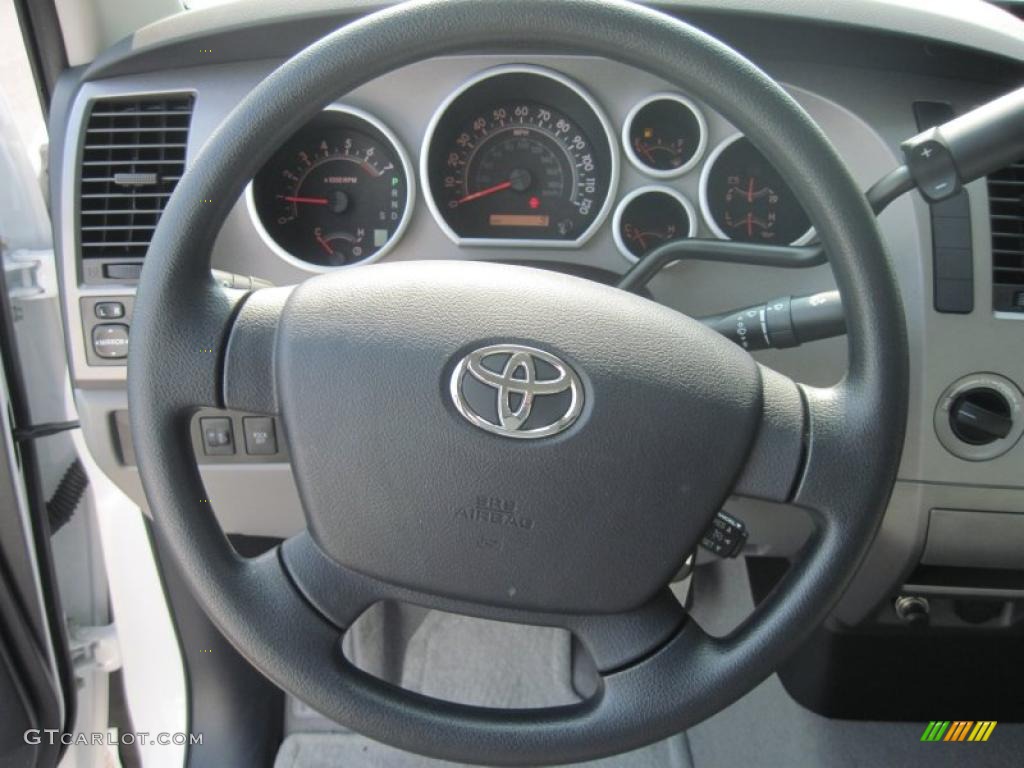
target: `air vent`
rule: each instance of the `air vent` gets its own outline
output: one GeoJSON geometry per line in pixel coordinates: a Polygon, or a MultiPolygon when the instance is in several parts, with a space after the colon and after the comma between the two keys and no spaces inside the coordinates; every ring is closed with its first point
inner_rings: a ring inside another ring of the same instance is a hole
{"type": "Polygon", "coordinates": [[[996,311],[1024,313],[1024,159],[989,176],[988,185],[992,238],[993,280],[993,306],[996,311]]]}
{"type": "Polygon", "coordinates": [[[84,259],[111,258],[144,258],[154,230],[169,197],[184,171],[187,142],[193,98],[184,94],[158,97],[98,100],[92,103],[84,138],[80,182],[80,236],[81,254],[84,259]]]}

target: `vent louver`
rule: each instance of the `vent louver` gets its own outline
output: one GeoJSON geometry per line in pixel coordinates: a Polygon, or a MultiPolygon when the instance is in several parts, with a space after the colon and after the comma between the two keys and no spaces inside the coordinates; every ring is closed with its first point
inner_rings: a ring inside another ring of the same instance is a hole
{"type": "Polygon", "coordinates": [[[988,176],[988,187],[992,238],[993,280],[993,308],[997,311],[1017,312],[1024,313],[1024,157],[1018,162],[988,176]]]}
{"type": "Polygon", "coordinates": [[[154,230],[169,197],[184,171],[188,133],[194,99],[187,95],[164,95],[157,97],[96,100],[91,106],[84,139],[80,172],[79,199],[81,253],[83,258],[139,258],[145,256],[154,230]]]}

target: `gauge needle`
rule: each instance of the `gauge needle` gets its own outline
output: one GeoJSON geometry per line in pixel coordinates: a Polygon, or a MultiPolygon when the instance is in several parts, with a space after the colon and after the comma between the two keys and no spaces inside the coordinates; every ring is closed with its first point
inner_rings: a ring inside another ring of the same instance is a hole
{"type": "Polygon", "coordinates": [[[654,164],[654,159],[651,154],[647,146],[638,138],[635,143],[635,149],[646,157],[650,163],[654,164]]]}
{"type": "Polygon", "coordinates": [[[467,195],[457,200],[457,204],[461,204],[490,195],[503,190],[511,188],[512,184],[511,180],[506,181],[476,192],[467,195]]]}
{"type": "Polygon", "coordinates": [[[320,205],[327,205],[329,201],[327,198],[304,197],[290,196],[284,196],[283,198],[286,202],[320,205]]]}
{"type": "Polygon", "coordinates": [[[333,256],[336,254],[328,242],[322,237],[320,235],[316,235],[316,240],[329,255],[333,256]]]}

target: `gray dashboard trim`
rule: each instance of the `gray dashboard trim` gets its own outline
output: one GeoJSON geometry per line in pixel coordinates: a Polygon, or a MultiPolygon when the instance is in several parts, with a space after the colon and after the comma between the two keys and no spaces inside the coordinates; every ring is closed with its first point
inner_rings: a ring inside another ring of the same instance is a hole
{"type": "MultiPolygon", "coordinates": [[[[664,0],[641,3],[676,14],[697,11],[709,11],[776,17],[858,27],[885,32],[896,30],[908,35],[953,42],[959,45],[1024,61],[1024,23],[999,8],[980,0],[959,0],[955,2],[916,2],[912,0],[861,0],[857,2],[823,2],[819,0],[724,0],[664,0]]],[[[132,40],[133,51],[215,31],[243,28],[256,24],[342,13],[360,15],[394,4],[368,0],[348,0],[341,5],[335,0],[241,0],[233,3],[177,14],[144,27],[136,32],[132,40]]]]}

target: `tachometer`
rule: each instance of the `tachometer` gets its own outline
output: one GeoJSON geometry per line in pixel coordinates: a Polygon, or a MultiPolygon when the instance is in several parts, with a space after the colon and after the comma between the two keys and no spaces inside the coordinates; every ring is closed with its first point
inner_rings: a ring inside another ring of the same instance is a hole
{"type": "Polygon", "coordinates": [[[352,108],[330,107],[286,142],[257,174],[250,189],[251,201],[264,233],[280,254],[317,267],[343,266],[377,259],[401,237],[414,191],[407,158],[393,134],[374,118],[352,108]]]}
{"type": "Polygon", "coordinates": [[[607,214],[618,171],[610,125],[589,96],[559,74],[532,67],[504,67],[482,74],[451,97],[440,109],[427,135],[421,168],[431,208],[447,235],[460,244],[505,244],[575,246],[587,239],[607,214]]]}
{"type": "Polygon", "coordinates": [[[745,136],[737,135],[722,143],[711,153],[701,175],[700,200],[702,211],[708,225],[719,237],[738,241],[774,244],[805,244],[814,236],[810,221],[790,187],[762,153],[745,136]]]}

